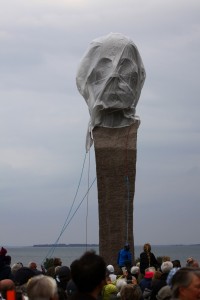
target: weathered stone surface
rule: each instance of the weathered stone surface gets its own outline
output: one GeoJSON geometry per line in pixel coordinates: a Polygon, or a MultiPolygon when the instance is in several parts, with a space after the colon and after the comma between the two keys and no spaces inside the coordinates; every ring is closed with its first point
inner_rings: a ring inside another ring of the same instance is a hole
{"type": "Polygon", "coordinates": [[[130,245],[134,257],[133,217],[133,203],[135,188],[137,145],[137,132],[139,125],[139,121],[136,120],[131,126],[120,128],[109,128],[97,127],[93,130],[94,144],[96,160],[97,181],[98,189],[99,221],[99,249],[100,253],[105,259],[107,264],[111,264],[117,267],[117,259],[118,251],[122,248],[127,240],[130,245]]]}

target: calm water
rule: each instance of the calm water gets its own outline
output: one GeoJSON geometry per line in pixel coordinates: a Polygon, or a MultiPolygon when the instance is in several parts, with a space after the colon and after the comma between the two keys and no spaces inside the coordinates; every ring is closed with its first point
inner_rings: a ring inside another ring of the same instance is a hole
{"type": "MultiPolygon", "coordinates": [[[[182,266],[184,266],[188,257],[192,256],[200,262],[200,245],[172,245],[168,246],[152,246],[152,251],[156,256],[170,256],[171,260],[178,259],[181,261],[182,266]]],[[[25,266],[31,261],[35,261],[39,265],[44,261],[47,256],[50,257],[48,254],[51,248],[45,247],[6,247],[8,251],[7,254],[11,255],[12,259],[11,265],[19,261],[23,263],[25,266]]],[[[69,266],[74,259],[78,258],[86,251],[86,247],[67,247],[63,248],[56,248],[51,257],[59,257],[62,259],[63,265],[67,265],[69,266]]],[[[135,246],[135,258],[139,257],[140,252],[142,252],[142,246],[135,246]]],[[[95,253],[99,253],[98,247],[92,247],[97,252],[95,253]]],[[[90,250],[89,246],[87,250],[90,250]]]]}

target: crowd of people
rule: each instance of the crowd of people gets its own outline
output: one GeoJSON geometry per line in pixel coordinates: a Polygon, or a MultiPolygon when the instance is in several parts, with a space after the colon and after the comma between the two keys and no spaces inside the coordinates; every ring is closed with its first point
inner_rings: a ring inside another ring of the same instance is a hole
{"type": "Polygon", "coordinates": [[[0,299],[5,300],[93,300],[177,300],[195,300],[200,299],[200,272],[199,263],[193,257],[188,258],[184,266],[182,266],[179,260],[170,261],[170,257],[163,257],[160,263],[151,251],[151,245],[147,242],[143,248],[144,251],[140,254],[140,258],[137,264],[132,265],[132,258],[129,245],[127,243],[119,252],[117,261],[118,269],[112,265],[106,263],[102,257],[91,250],[86,252],[78,259],[72,262],[70,266],[64,266],[60,258],[53,258],[54,265],[46,269],[38,270],[36,262],[32,261],[25,267],[20,261],[11,265],[11,257],[7,254],[7,250],[2,247],[0,251],[0,299]]]}

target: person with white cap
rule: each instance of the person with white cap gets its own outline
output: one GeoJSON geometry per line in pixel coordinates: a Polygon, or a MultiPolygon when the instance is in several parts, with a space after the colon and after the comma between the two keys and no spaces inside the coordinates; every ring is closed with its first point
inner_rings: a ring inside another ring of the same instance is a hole
{"type": "Polygon", "coordinates": [[[113,265],[108,265],[107,268],[108,274],[110,278],[111,282],[112,282],[116,281],[117,277],[117,275],[113,273],[115,272],[113,265]]]}
{"type": "Polygon", "coordinates": [[[139,283],[138,282],[138,281],[140,273],[140,268],[137,266],[132,266],[130,272],[132,277],[132,281],[135,277],[135,282],[139,283]]]}

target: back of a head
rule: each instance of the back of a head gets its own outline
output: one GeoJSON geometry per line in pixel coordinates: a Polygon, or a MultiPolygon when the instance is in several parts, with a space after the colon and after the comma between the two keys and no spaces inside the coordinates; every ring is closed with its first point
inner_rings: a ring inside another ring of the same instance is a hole
{"type": "Polygon", "coordinates": [[[37,269],[37,264],[34,262],[29,262],[28,266],[29,268],[34,270],[37,269]]]}
{"type": "Polygon", "coordinates": [[[157,299],[158,300],[170,300],[172,296],[172,291],[169,285],[165,285],[167,286],[162,287],[159,291],[156,297],[157,299]]]}
{"type": "Polygon", "coordinates": [[[162,273],[169,273],[170,271],[173,267],[173,263],[170,261],[166,261],[162,263],[161,268],[162,273]]]}
{"type": "Polygon", "coordinates": [[[55,299],[57,296],[57,285],[55,280],[51,277],[43,275],[39,275],[32,278],[28,281],[27,287],[27,291],[28,299],[31,300],[35,300],[42,299],[46,300],[51,299],[55,299]]]}
{"type": "Polygon", "coordinates": [[[12,265],[11,270],[11,271],[14,276],[16,272],[21,268],[22,268],[22,265],[18,263],[16,263],[12,265]]]}
{"type": "Polygon", "coordinates": [[[162,272],[158,270],[157,270],[154,272],[153,279],[157,279],[156,280],[161,278],[162,272]]]}
{"type": "Polygon", "coordinates": [[[141,299],[142,295],[141,289],[136,285],[126,284],[128,285],[124,285],[121,290],[120,293],[121,300],[137,300],[141,299]]]}
{"type": "Polygon", "coordinates": [[[180,260],[173,260],[172,263],[173,263],[173,267],[176,268],[180,268],[181,266],[180,260]]]}
{"type": "Polygon", "coordinates": [[[59,280],[62,280],[69,281],[71,277],[71,272],[69,267],[67,266],[60,266],[57,271],[56,274],[58,276],[59,280]]]}
{"type": "Polygon", "coordinates": [[[1,247],[0,252],[0,256],[5,256],[7,253],[7,249],[6,249],[3,247],[1,247]]]}
{"type": "Polygon", "coordinates": [[[28,282],[28,280],[34,276],[35,276],[35,272],[29,268],[27,267],[22,267],[18,269],[14,275],[14,280],[16,285],[19,286],[24,284],[28,282]]]}
{"type": "Polygon", "coordinates": [[[141,269],[137,266],[132,266],[130,271],[133,276],[134,274],[134,276],[139,274],[140,270],[141,269]]]}
{"type": "Polygon", "coordinates": [[[114,269],[113,265],[108,265],[107,268],[107,270],[109,273],[110,274],[114,273],[114,269]]]}
{"type": "Polygon", "coordinates": [[[189,257],[187,260],[186,266],[189,267],[199,268],[199,264],[197,260],[192,257],[189,257]]]}
{"type": "Polygon", "coordinates": [[[165,255],[166,256],[162,256],[162,263],[167,261],[171,261],[170,257],[165,255]]]}
{"type": "Polygon", "coordinates": [[[56,257],[55,259],[54,257],[53,263],[55,267],[57,266],[61,266],[62,264],[62,263],[61,259],[56,257]]]}
{"type": "Polygon", "coordinates": [[[104,279],[105,281],[106,273],[106,266],[105,262],[102,257],[98,255],[93,251],[89,251],[82,255],[80,259],[73,261],[70,267],[71,269],[71,276],[79,292],[88,293],[92,292],[104,279]]]}
{"type": "Polygon", "coordinates": [[[15,288],[15,284],[14,284],[13,280],[9,279],[4,279],[0,281],[0,288],[1,292],[3,290],[11,290],[15,288]]]}
{"type": "Polygon", "coordinates": [[[116,286],[119,291],[121,290],[123,286],[127,285],[127,282],[125,278],[119,278],[116,283],[116,286]]]}
{"type": "Polygon", "coordinates": [[[6,299],[6,297],[7,291],[12,290],[16,289],[15,288],[15,286],[14,282],[10,279],[4,279],[0,281],[0,290],[2,298],[2,299],[6,299]]]}
{"type": "Polygon", "coordinates": [[[144,278],[147,279],[152,279],[154,275],[154,272],[149,271],[145,271],[145,273],[144,278]]]}
{"type": "Polygon", "coordinates": [[[149,267],[145,269],[145,272],[151,272],[155,273],[156,270],[155,267],[149,267]]]}

